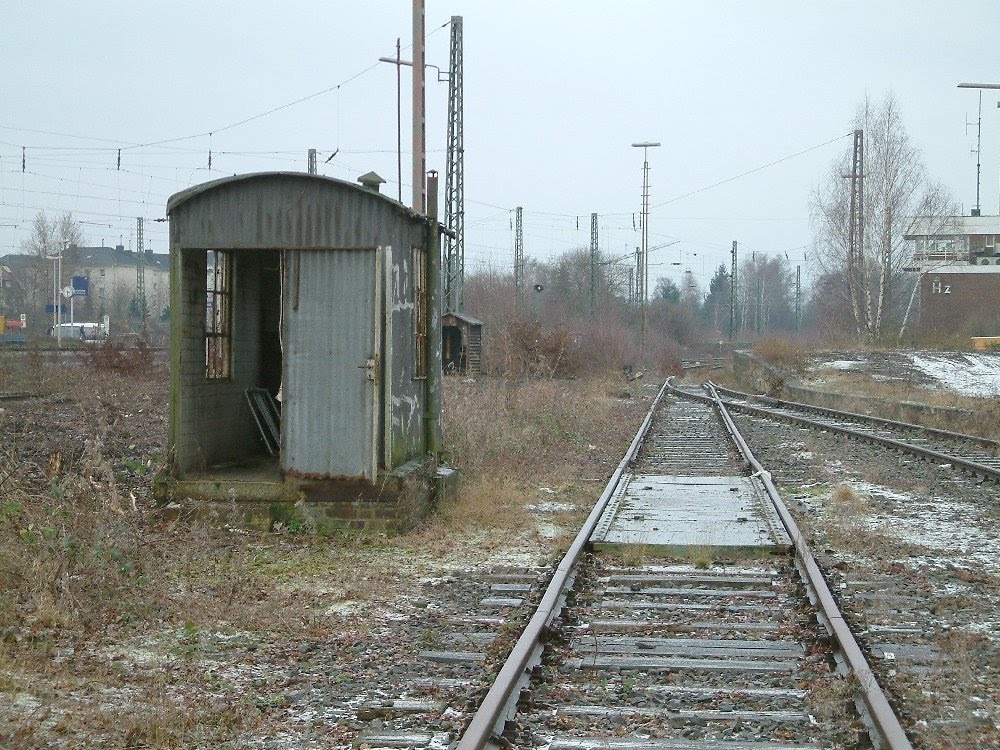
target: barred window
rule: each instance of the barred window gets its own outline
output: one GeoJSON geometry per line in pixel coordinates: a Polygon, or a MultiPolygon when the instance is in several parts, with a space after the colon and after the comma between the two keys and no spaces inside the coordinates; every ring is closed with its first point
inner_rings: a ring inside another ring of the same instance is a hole
{"type": "Polygon", "coordinates": [[[422,378],[427,376],[427,302],[426,275],[426,257],[423,249],[414,247],[412,251],[413,269],[412,283],[414,308],[413,312],[414,330],[414,350],[415,362],[414,377],[422,378]]]}
{"type": "Polygon", "coordinates": [[[207,251],[207,283],[205,333],[206,379],[228,379],[231,375],[231,301],[232,257],[230,252],[220,251],[207,251]]]}

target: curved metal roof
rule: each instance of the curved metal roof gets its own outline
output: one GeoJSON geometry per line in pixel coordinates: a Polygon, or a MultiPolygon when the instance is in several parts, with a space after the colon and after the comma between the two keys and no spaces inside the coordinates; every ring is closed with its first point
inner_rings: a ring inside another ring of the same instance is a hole
{"type": "Polygon", "coordinates": [[[263,182],[277,178],[291,178],[326,186],[332,189],[353,191],[386,202],[401,212],[412,218],[424,221],[430,221],[429,217],[417,212],[386,195],[369,190],[358,184],[330,177],[295,171],[271,171],[239,174],[199,184],[178,192],[169,197],[167,203],[167,212],[168,216],[176,208],[201,195],[232,185],[248,182],[263,182]]]}

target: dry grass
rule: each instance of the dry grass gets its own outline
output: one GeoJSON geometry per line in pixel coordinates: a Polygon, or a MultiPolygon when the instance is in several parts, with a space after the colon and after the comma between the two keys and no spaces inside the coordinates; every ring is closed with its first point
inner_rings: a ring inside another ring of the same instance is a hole
{"type": "Polygon", "coordinates": [[[808,361],[809,349],[801,344],[785,339],[770,339],[754,344],[753,354],[768,363],[792,374],[799,375],[803,374],[808,361]]]}
{"type": "Polygon", "coordinates": [[[490,559],[512,544],[529,553],[531,565],[567,543],[561,533],[539,536],[537,516],[526,507],[551,498],[562,505],[545,520],[556,527],[571,524],[598,495],[645,411],[645,404],[607,396],[622,389],[621,381],[539,381],[470,383],[447,378],[445,401],[448,445],[465,478],[455,499],[444,504],[423,528],[403,537],[239,533],[198,524],[164,522],[152,510],[148,488],[163,459],[165,399],[162,368],[132,376],[111,366],[97,379],[27,358],[0,370],[2,388],[58,395],[56,399],[0,404],[0,431],[6,430],[16,409],[19,433],[31,426],[30,436],[0,444],[0,747],[94,746],[167,748],[210,747],[230,742],[259,727],[280,725],[281,706],[256,704],[232,686],[222,686],[204,664],[234,630],[260,644],[261,654],[299,640],[349,638],[352,613],[388,605],[399,593],[414,594],[422,578],[490,559]],[[134,647],[148,653],[150,668],[130,667],[128,652],[134,647]]]}
{"type": "Polygon", "coordinates": [[[875,561],[880,565],[889,565],[895,560],[901,559],[918,550],[917,546],[902,540],[893,530],[889,521],[873,521],[874,515],[869,498],[861,496],[848,484],[840,484],[832,490],[823,510],[822,528],[829,544],[842,551],[875,561]]]}
{"type": "Polygon", "coordinates": [[[567,466],[576,469],[593,465],[595,473],[604,474],[603,464],[625,452],[615,449],[622,439],[631,436],[639,423],[633,419],[644,410],[634,402],[607,395],[622,390],[622,381],[617,378],[580,380],[509,380],[468,382],[447,378],[445,393],[445,442],[454,462],[470,475],[491,475],[523,482],[559,482],[567,466]]]}

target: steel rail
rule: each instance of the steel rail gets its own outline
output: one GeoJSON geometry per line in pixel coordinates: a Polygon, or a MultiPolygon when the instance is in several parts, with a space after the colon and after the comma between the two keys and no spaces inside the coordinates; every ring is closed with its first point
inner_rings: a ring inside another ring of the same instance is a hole
{"type": "MultiPolygon", "coordinates": [[[[930,459],[956,465],[972,473],[995,480],[1000,480],[1000,469],[995,468],[969,459],[916,445],[892,438],[884,437],[838,425],[830,424],[800,416],[772,411],[766,408],[720,399],[730,408],[761,416],[783,420],[873,442],[930,459]]],[[[688,398],[699,398],[696,394],[677,390],[688,398]]]]}
{"type": "Polygon", "coordinates": [[[744,458],[759,476],[792,541],[804,575],[813,591],[833,636],[836,640],[847,664],[856,681],[872,725],[885,747],[891,750],[912,750],[912,746],[840,610],[807,543],[790,512],[782,500],[769,474],[757,460],[746,441],[738,430],[723,401],[713,386],[709,384],[710,398],[744,458]]]}
{"type": "Polygon", "coordinates": [[[897,427],[917,431],[951,440],[962,440],[974,442],[994,448],[1000,449],[1000,442],[992,439],[880,417],[835,409],[816,405],[784,400],[762,395],[751,394],[720,386],[711,381],[706,381],[719,391],[732,396],[749,400],[754,400],[773,405],[781,405],[831,416],[836,416],[884,426],[897,427]]]}
{"type": "Polygon", "coordinates": [[[657,394],[639,429],[601,496],[578,534],[557,567],[536,609],[462,736],[455,750],[482,750],[501,724],[506,721],[519,693],[519,688],[541,644],[541,639],[561,607],[561,601],[596,525],[603,514],[627,467],[638,451],[653,419],[654,414],[668,386],[666,381],[657,394]]]}

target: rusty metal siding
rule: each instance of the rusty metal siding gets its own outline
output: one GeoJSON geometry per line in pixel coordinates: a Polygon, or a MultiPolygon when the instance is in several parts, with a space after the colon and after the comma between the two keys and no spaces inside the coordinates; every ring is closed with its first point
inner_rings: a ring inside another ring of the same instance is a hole
{"type": "Polygon", "coordinates": [[[177,241],[183,246],[204,249],[318,249],[368,247],[378,244],[377,240],[398,225],[418,224],[419,220],[405,208],[386,198],[341,181],[299,173],[271,173],[221,180],[214,188],[181,193],[171,199],[168,208],[172,221],[178,221],[177,241]]]}
{"type": "MultiPolygon", "coordinates": [[[[337,262],[350,263],[351,249],[393,248],[383,252],[383,302],[380,312],[387,338],[380,348],[386,379],[381,385],[381,467],[392,469],[427,451],[424,428],[425,380],[415,378],[412,258],[414,248],[427,248],[426,219],[387,198],[342,181],[300,173],[267,173],[228,178],[177,193],[168,203],[172,256],[186,250],[233,250],[236,263],[258,250],[290,250],[303,259],[297,298],[300,310],[322,310],[330,304],[337,281],[337,262]]],[[[283,324],[284,362],[283,467],[308,474],[354,473],[358,466],[344,472],[329,454],[344,450],[338,442],[356,439],[354,435],[334,431],[331,414],[349,402],[350,388],[339,393],[331,380],[309,383],[299,410],[289,404],[299,386],[293,380],[307,371],[289,372],[290,361],[311,351],[332,353],[331,334],[335,329],[345,347],[355,338],[372,333],[361,329],[362,317],[370,315],[371,293],[342,289],[357,308],[333,328],[328,317],[311,317],[293,325],[287,316],[283,324]]],[[[195,317],[185,326],[178,314],[172,325],[177,347],[197,351],[203,342],[194,328],[195,317]]],[[[179,429],[173,432],[173,447],[193,458],[199,447],[183,444],[191,439],[179,429]]],[[[175,382],[174,399],[187,400],[182,395],[195,375],[193,367],[175,382]]],[[[286,283],[284,299],[287,314],[292,297],[286,283]]],[[[243,437],[256,439],[252,428],[243,437]]],[[[203,431],[196,441],[202,444],[206,436],[203,431]]],[[[329,366],[323,362],[317,363],[318,371],[329,366]]]]}
{"type": "Polygon", "coordinates": [[[289,254],[285,309],[282,457],[283,469],[302,475],[326,477],[374,477],[372,462],[373,445],[378,436],[373,433],[374,394],[378,383],[369,380],[365,361],[377,356],[376,328],[380,311],[376,304],[377,255],[373,250],[302,251],[289,254]]]}

